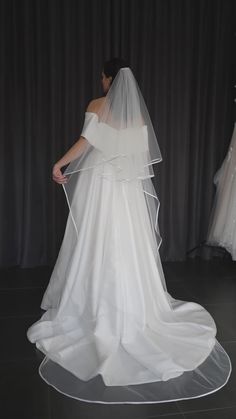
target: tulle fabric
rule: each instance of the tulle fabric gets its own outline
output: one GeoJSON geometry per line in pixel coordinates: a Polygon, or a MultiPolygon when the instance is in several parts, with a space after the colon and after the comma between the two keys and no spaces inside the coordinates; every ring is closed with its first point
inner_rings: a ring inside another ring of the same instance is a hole
{"type": "MultiPolygon", "coordinates": [[[[108,144],[112,141],[114,134],[114,129],[110,126],[100,122],[96,113],[86,112],[85,117],[84,126],[81,135],[85,140],[83,152],[75,161],[71,162],[64,173],[68,177],[69,181],[65,186],[63,185],[75,229],[78,237],[79,221],[78,223],[77,216],[80,211],[76,191],[80,187],[81,183],[78,179],[78,172],[88,172],[89,177],[91,169],[94,169],[97,177],[103,179],[105,183],[111,181],[115,188],[117,184],[129,184],[131,193],[129,200],[132,200],[133,191],[142,188],[148,211],[152,230],[155,235],[155,246],[158,251],[162,241],[159,229],[158,218],[160,203],[151,179],[154,175],[152,165],[148,163],[149,159],[147,132],[146,126],[142,126],[134,129],[130,128],[122,131],[122,135],[119,135],[119,150],[114,151],[114,147],[108,144]]],[[[111,208],[112,202],[110,195],[107,202],[108,208],[111,208]]],[[[165,280],[162,285],[166,288],[165,280]]],[[[117,139],[115,135],[114,144],[117,139]]]]}
{"type": "Polygon", "coordinates": [[[216,187],[216,194],[210,219],[209,228],[207,236],[207,243],[213,245],[220,246],[226,249],[231,255],[233,260],[236,260],[236,125],[235,123],[232,137],[227,155],[226,156],[221,167],[215,175],[214,180],[216,187]]]}
{"type": "MultiPolygon", "coordinates": [[[[147,117],[133,125],[116,127],[108,111],[107,124],[97,114],[86,113],[82,134],[85,139],[83,152],[65,171],[69,181],[63,186],[70,211],[61,248],[41,304],[46,313],[26,331],[28,338],[45,356],[39,368],[40,375],[48,383],[64,394],[85,401],[103,403],[156,403],[198,397],[214,392],[226,383],[231,372],[230,359],[216,339],[216,325],[210,314],[199,304],[174,299],[168,294],[159,254],[161,239],[158,226],[159,202],[152,183],[153,172],[152,165],[160,160],[158,147],[150,153],[147,117]]],[[[129,119],[121,117],[123,123],[129,119]]]]}
{"type": "Polygon", "coordinates": [[[128,66],[120,70],[114,80],[99,110],[92,121],[90,112],[85,113],[85,120],[83,129],[81,135],[88,139],[89,137],[89,142],[85,144],[76,160],[70,163],[68,174],[76,172],[82,169],[85,170],[90,169],[90,160],[86,158],[94,147],[101,152],[97,157],[97,164],[102,164],[113,160],[113,164],[116,169],[116,179],[141,178],[153,177],[154,173],[152,165],[161,161],[162,157],[156,135],[144,100],[142,94],[131,70],[128,66]],[[127,164],[127,159],[132,159],[132,164],[130,168],[127,164]]]}
{"type": "Polygon", "coordinates": [[[46,357],[39,367],[41,378],[64,394],[85,401],[105,403],[155,403],[201,396],[215,391],[226,383],[231,370],[230,360],[220,344],[215,340],[216,328],[214,321],[208,312],[198,304],[174,300],[167,292],[155,234],[151,223],[141,180],[126,182],[114,181],[113,177],[102,177],[103,172],[117,170],[108,163],[96,166],[97,149],[89,157],[94,168],[72,175],[65,187],[70,188],[70,181],[75,182],[73,198],[68,200],[71,204],[65,234],[55,267],[41,304],[46,313],[28,331],[28,337],[46,357]]]}
{"type": "Polygon", "coordinates": [[[148,383],[135,385],[109,386],[105,385],[101,375],[100,374],[93,378],[87,381],[83,381],[49,358],[45,357],[39,368],[39,373],[44,381],[63,394],[79,400],[92,403],[113,404],[146,404],[169,402],[197,398],[211,394],[220,389],[227,383],[231,372],[231,365],[228,355],[217,341],[210,356],[198,367],[194,370],[185,372],[179,377],[166,381],[155,381],[148,383]]]}

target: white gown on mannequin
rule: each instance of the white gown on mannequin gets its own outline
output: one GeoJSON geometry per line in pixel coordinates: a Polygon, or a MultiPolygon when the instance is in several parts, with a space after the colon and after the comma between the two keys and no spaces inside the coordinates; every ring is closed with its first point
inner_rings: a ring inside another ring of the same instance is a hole
{"type": "Polygon", "coordinates": [[[228,152],[221,167],[215,175],[214,180],[217,189],[214,203],[210,219],[210,224],[207,239],[208,244],[224,247],[231,255],[233,260],[236,260],[236,124],[235,124],[233,133],[228,152]]]}
{"type": "MultiPolygon", "coordinates": [[[[46,311],[39,320],[30,327],[27,333],[28,337],[45,356],[39,370],[42,377],[59,391],[72,397],[93,402],[112,403],[146,403],[168,401],[201,396],[217,390],[227,382],[231,369],[230,361],[224,350],[216,340],[216,326],[210,314],[199,304],[174,300],[167,292],[156,240],[151,227],[150,219],[141,181],[124,182],[114,180],[114,167],[111,161],[96,165],[100,152],[95,146],[86,158],[86,166],[91,168],[73,175],[76,184],[70,206],[73,210],[68,217],[64,238],[49,284],[40,305],[46,311]]],[[[98,123],[95,113],[86,113],[86,126],[82,134],[92,143],[96,135],[98,123]]]]}

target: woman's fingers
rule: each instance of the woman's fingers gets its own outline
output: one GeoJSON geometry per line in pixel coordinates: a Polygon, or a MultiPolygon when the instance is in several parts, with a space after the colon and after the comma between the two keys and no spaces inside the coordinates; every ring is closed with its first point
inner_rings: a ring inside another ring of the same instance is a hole
{"type": "Polygon", "coordinates": [[[67,180],[63,180],[53,179],[56,183],[60,184],[64,184],[67,183],[67,180]]]}
{"type": "Polygon", "coordinates": [[[67,178],[64,176],[59,177],[55,176],[53,176],[53,180],[56,182],[61,184],[62,183],[66,183],[67,182],[67,178]]]}
{"type": "Polygon", "coordinates": [[[67,176],[65,176],[61,174],[62,175],[53,174],[53,178],[62,180],[67,178],[65,177],[67,176]]]}
{"type": "Polygon", "coordinates": [[[58,177],[56,178],[61,178],[63,176],[60,169],[55,169],[57,170],[53,170],[53,176],[58,177]]]}
{"type": "Polygon", "coordinates": [[[60,184],[66,183],[67,181],[67,177],[61,173],[61,172],[60,168],[54,166],[53,169],[52,176],[54,181],[60,184]]]}

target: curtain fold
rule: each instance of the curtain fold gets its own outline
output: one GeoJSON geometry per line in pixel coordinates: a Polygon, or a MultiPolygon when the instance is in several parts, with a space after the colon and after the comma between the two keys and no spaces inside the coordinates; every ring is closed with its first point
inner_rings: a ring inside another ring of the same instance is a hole
{"type": "Polygon", "coordinates": [[[79,137],[83,123],[85,108],[90,100],[101,95],[100,79],[103,61],[113,56],[122,56],[129,61],[146,101],[157,135],[163,158],[163,162],[155,167],[156,175],[154,182],[160,201],[159,225],[163,240],[160,252],[163,260],[185,260],[187,251],[205,239],[214,193],[213,176],[225,157],[232,133],[234,121],[235,21],[235,2],[230,0],[103,0],[19,0],[3,0],[0,4],[0,54],[1,58],[0,101],[1,204],[0,209],[0,266],[18,265],[25,267],[54,264],[63,235],[68,211],[62,187],[53,183],[51,176],[52,166],[79,137]]]}

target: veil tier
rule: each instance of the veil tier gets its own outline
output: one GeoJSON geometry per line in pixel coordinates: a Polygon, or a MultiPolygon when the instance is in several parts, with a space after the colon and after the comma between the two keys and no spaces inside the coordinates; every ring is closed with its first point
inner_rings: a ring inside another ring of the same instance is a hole
{"type": "Polygon", "coordinates": [[[65,172],[67,175],[81,170],[85,170],[91,168],[89,162],[85,163],[85,158],[93,146],[101,152],[97,164],[112,161],[117,170],[116,175],[116,180],[131,180],[135,178],[145,179],[154,176],[152,165],[161,161],[162,157],[150,117],[141,92],[130,68],[127,67],[120,69],[109,90],[101,107],[97,113],[86,112],[84,126],[81,135],[88,141],[78,158],[70,163],[65,172]],[[127,162],[132,162],[131,167],[127,162]]]}
{"type": "Polygon", "coordinates": [[[230,359],[222,347],[215,339],[216,325],[208,312],[198,304],[173,299],[168,293],[158,250],[161,242],[158,224],[159,201],[152,182],[154,174],[153,165],[162,160],[156,136],[143,98],[131,70],[123,67],[117,74],[98,113],[86,112],[82,135],[80,154],[64,171],[69,180],[63,185],[70,211],[62,246],[47,290],[40,307],[46,310],[41,319],[28,329],[28,337],[45,356],[39,367],[41,377],[60,392],[76,399],[98,403],[157,403],[198,397],[215,392],[227,382],[231,372],[230,359]]]}
{"type": "Polygon", "coordinates": [[[96,168],[97,176],[105,178],[112,182],[134,182],[138,188],[141,182],[150,218],[153,231],[156,237],[157,249],[159,249],[162,240],[160,235],[158,223],[158,216],[160,203],[151,179],[154,175],[153,165],[162,161],[162,157],[154,129],[144,99],[130,67],[120,69],[107,94],[101,107],[97,113],[91,112],[86,112],[83,128],[81,134],[85,141],[78,157],[69,164],[64,173],[68,178],[67,184],[63,185],[76,233],[78,234],[78,226],[76,220],[76,203],[73,198],[75,196],[76,178],[74,174],[96,168]]]}

